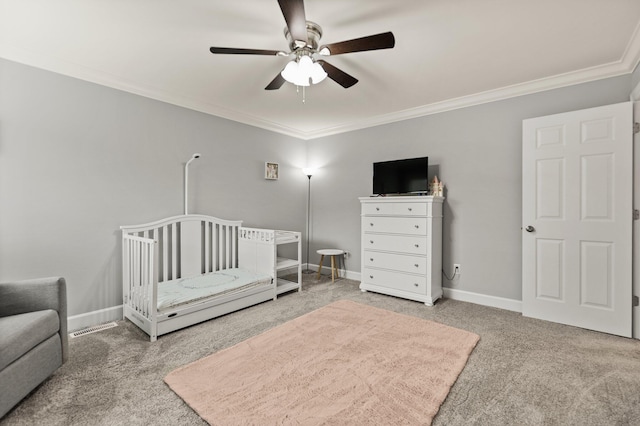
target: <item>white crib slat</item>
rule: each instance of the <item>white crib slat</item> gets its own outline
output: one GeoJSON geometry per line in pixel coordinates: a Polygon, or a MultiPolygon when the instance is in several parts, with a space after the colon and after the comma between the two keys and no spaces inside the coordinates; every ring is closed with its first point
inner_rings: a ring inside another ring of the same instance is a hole
{"type": "Polygon", "coordinates": [[[219,239],[219,225],[212,223],[212,235],[211,248],[212,252],[211,255],[212,267],[212,271],[216,271],[219,269],[218,256],[219,252],[217,242],[219,239]]]}
{"type": "Polygon", "coordinates": [[[173,224],[171,228],[172,228],[171,233],[172,237],[171,238],[171,258],[172,256],[171,263],[172,263],[171,274],[168,279],[174,279],[178,278],[177,270],[178,260],[178,243],[179,245],[177,234],[177,224],[173,224]]]}
{"type": "Polygon", "coordinates": [[[224,226],[220,224],[218,226],[218,269],[222,269],[224,264],[224,226]]]}
{"type": "Polygon", "coordinates": [[[166,234],[166,230],[164,226],[158,230],[156,241],[157,241],[156,249],[158,253],[158,262],[157,269],[158,277],[160,281],[164,280],[166,275],[165,272],[166,264],[164,251],[165,249],[165,241],[164,241],[166,234]]]}
{"type": "Polygon", "coordinates": [[[232,239],[233,227],[229,226],[228,225],[226,235],[227,239],[226,244],[227,242],[226,255],[226,261],[227,269],[233,267],[232,258],[232,239]]]}
{"type": "Polygon", "coordinates": [[[150,267],[152,266],[150,260],[150,247],[145,244],[144,247],[144,260],[145,264],[144,271],[144,280],[143,284],[144,292],[144,304],[145,314],[148,318],[150,314],[150,280],[150,267]]]}
{"type": "MultiPolygon", "coordinates": [[[[122,243],[123,251],[122,257],[123,265],[123,303],[128,304],[130,299],[130,271],[131,269],[129,256],[130,248],[130,241],[127,239],[123,239],[123,245],[122,243]]],[[[123,320],[124,318],[124,312],[123,314],[123,320]]]]}
{"type": "Polygon", "coordinates": [[[226,246],[225,252],[226,258],[226,267],[227,269],[232,267],[231,258],[231,237],[232,227],[227,225],[225,233],[226,242],[225,240],[226,246]]]}
{"type": "Polygon", "coordinates": [[[210,242],[211,237],[210,232],[210,222],[204,222],[204,273],[211,272],[210,254],[211,250],[210,246],[211,240],[210,242]]]}
{"type": "Polygon", "coordinates": [[[129,257],[131,265],[131,269],[129,272],[129,289],[131,300],[132,305],[133,303],[133,291],[135,276],[136,267],[135,256],[135,251],[136,247],[133,241],[129,241],[129,257]]]}
{"type": "Polygon", "coordinates": [[[238,266],[237,261],[237,251],[238,231],[237,227],[232,227],[232,236],[231,240],[232,250],[232,267],[235,267],[234,268],[238,266]]]}
{"type": "Polygon", "coordinates": [[[162,264],[161,275],[158,280],[162,281],[167,280],[169,268],[169,259],[168,252],[169,254],[168,240],[168,226],[163,226],[162,229],[159,240],[159,244],[161,244],[161,262],[162,264]]]}
{"type": "Polygon", "coordinates": [[[147,288],[146,284],[147,280],[146,281],[147,266],[147,259],[148,255],[146,251],[147,247],[141,244],[141,271],[140,294],[140,299],[142,314],[146,317],[148,316],[147,305],[146,300],[147,296],[146,292],[147,288]]]}
{"type": "Polygon", "coordinates": [[[146,317],[145,302],[145,285],[144,287],[145,280],[146,264],[145,260],[146,260],[145,252],[146,246],[141,244],[140,245],[140,271],[139,294],[139,306],[143,315],[146,317]]]}
{"type": "Polygon", "coordinates": [[[138,293],[139,288],[140,272],[141,272],[140,265],[140,245],[135,243],[134,248],[134,259],[135,265],[134,269],[133,286],[133,299],[134,307],[137,311],[139,304],[139,291],[138,293]]]}

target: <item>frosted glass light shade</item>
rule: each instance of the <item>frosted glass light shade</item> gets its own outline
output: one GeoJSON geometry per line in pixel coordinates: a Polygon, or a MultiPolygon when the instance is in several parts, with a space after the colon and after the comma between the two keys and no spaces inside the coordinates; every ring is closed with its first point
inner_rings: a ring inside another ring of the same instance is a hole
{"type": "Polygon", "coordinates": [[[313,62],[311,58],[311,57],[304,55],[306,56],[301,56],[298,63],[299,65],[299,71],[302,75],[306,76],[310,75],[313,67],[313,62]]]}
{"type": "Polygon", "coordinates": [[[312,176],[315,172],[315,169],[313,168],[303,168],[302,170],[304,174],[308,176],[312,176]]]}
{"type": "Polygon", "coordinates": [[[311,75],[311,79],[313,84],[317,84],[324,80],[327,76],[327,74],[319,63],[315,62],[317,63],[313,63],[313,65],[311,75]]]}
{"type": "Polygon", "coordinates": [[[298,63],[295,61],[290,61],[285,67],[281,73],[281,76],[287,81],[291,83],[295,83],[298,73],[298,63]]]}
{"type": "Polygon", "coordinates": [[[304,55],[299,58],[298,60],[289,62],[285,67],[281,73],[281,76],[287,81],[298,86],[309,86],[311,83],[316,84],[322,81],[328,76],[320,64],[314,62],[310,56],[304,55]]]}

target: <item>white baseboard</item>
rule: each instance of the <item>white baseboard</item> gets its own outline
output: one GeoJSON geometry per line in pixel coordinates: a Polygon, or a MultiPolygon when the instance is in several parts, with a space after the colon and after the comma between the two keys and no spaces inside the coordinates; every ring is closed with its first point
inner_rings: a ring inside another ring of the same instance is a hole
{"type": "Polygon", "coordinates": [[[449,299],[462,301],[492,307],[508,310],[521,313],[522,311],[522,302],[518,300],[504,298],[500,297],[492,296],[460,290],[443,287],[444,297],[449,299]]]}
{"type": "MultiPolygon", "coordinates": [[[[360,272],[355,272],[343,269],[339,269],[340,278],[344,278],[353,280],[360,281],[361,277],[360,272]]],[[[323,266],[321,273],[327,275],[331,275],[331,266],[323,266]]],[[[308,264],[308,268],[317,273],[318,269],[318,264],[308,264]]],[[[303,270],[305,267],[303,264],[303,270]]]]}
{"type": "Polygon", "coordinates": [[[68,327],[68,332],[71,332],[112,321],[122,320],[123,316],[123,309],[122,305],[112,307],[86,313],[69,317],[67,321],[68,327]]]}
{"type": "MultiPolygon", "coordinates": [[[[522,302],[518,300],[510,299],[454,289],[443,287],[443,297],[447,298],[476,304],[486,306],[498,308],[521,313],[522,311],[522,302]]],[[[358,281],[361,281],[361,273],[340,269],[341,277],[358,281]]],[[[331,275],[331,270],[330,266],[323,266],[321,273],[331,275]]],[[[308,267],[314,271],[318,271],[318,265],[312,264],[308,267]]]]}

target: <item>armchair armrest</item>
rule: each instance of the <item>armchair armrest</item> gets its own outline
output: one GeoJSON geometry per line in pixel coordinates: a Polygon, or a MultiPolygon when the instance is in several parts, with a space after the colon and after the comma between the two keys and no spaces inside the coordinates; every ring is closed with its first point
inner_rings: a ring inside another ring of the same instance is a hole
{"type": "Polygon", "coordinates": [[[60,277],[50,277],[13,282],[0,283],[0,317],[36,311],[49,309],[57,311],[60,319],[60,329],[59,331],[63,349],[63,363],[67,358],[68,345],[67,340],[67,306],[66,283],[64,278],[60,277]]]}

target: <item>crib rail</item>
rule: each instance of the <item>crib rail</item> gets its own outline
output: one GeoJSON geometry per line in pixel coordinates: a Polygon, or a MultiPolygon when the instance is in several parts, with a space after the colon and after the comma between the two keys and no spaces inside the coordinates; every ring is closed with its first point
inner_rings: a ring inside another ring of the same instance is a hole
{"type": "MultiPolygon", "coordinates": [[[[152,239],[124,234],[123,239],[123,306],[125,313],[129,310],[145,319],[150,325],[152,330],[156,330],[157,320],[157,290],[158,278],[157,274],[158,252],[156,248],[157,242],[152,239]]],[[[149,333],[152,339],[155,340],[155,333],[149,333]]]]}

